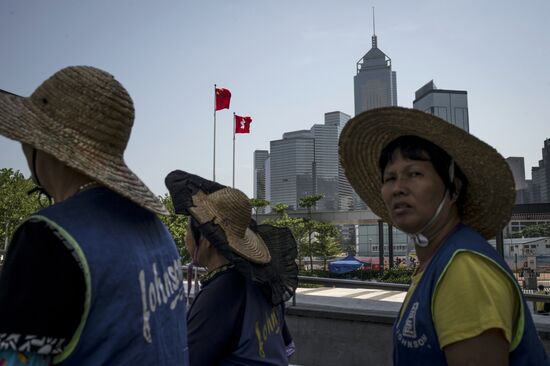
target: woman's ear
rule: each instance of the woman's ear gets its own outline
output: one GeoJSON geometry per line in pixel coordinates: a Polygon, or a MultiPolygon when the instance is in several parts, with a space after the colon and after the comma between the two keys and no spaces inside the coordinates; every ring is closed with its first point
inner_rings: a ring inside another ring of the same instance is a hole
{"type": "Polygon", "coordinates": [[[456,177],[455,178],[453,183],[455,188],[455,189],[453,194],[451,195],[450,200],[452,203],[456,203],[456,202],[458,199],[461,191],[462,185],[463,184],[460,178],[456,177]]]}

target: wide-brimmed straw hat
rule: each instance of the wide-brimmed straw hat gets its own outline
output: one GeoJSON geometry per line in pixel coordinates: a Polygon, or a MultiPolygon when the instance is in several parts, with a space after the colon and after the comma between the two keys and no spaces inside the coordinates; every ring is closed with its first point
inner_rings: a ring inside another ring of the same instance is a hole
{"type": "Polygon", "coordinates": [[[248,227],[251,220],[251,212],[252,208],[248,198],[244,193],[237,189],[227,187],[209,194],[199,191],[192,197],[195,207],[190,207],[189,210],[192,216],[201,224],[203,224],[211,221],[222,228],[226,236],[228,244],[233,251],[251,262],[263,264],[268,263],[271,259],[269,251],[262,238],[248,227]]]}
{"type": "Polygon", "coordinates": [[[397,107],[388,107],[366,111],[349,120],[340,136],[339,145],[340,160],[348,180],[354,189],[376,215],[380,216],[384,221],[391,223],[390,216],[381,197],[382,176],[379,167],[379,161],[382,150],[392,141],[401,136],[411,135],[420,137],[432,142],[447,152],[463,172],[469,182],[464,203],[462,221],[475,229],[487,239],[493,238],[509,221],[515,198],[515,187],[512,174],[504,158],[492,147],[465,131],[437,117],[417,110],[397,107]]]}
{"type": "Polygon", "coordinates": [[[296,242],[290,230],[269,225],[257,225],[252,218],[252,208],[248,197],[238,189],[230,188],[184,171],[176,170],[167,175],[165,182],[171,196],[176,213],[191,216],[198,224],[198,229],[220,253],[232,263],[247,278],[260,285],[266,295],[274,305],[278,304],[289,299],[296,290],[298,270],[295,260],[297,255],[297,247],[296,242]]]}
{"type": "Polygon", "coordinates": [[[93,67],[85,66],[73,66],[62,69],[41,84],[30,97],[23,97],[0,91],[0,134],[50,154],[62,162],[143,207],[160,214],[169,214],[160,201],[134,173],[125,164],[123,154],[128,142],[134,120],[134,109],[132,100],[123,86],[108,73],[93,67]]]}

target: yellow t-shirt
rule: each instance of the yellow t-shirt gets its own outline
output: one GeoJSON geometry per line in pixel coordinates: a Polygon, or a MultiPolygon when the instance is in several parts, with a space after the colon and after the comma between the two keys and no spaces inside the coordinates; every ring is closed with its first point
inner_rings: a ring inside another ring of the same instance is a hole
{"type": "Polygon", "coordinates": [[[475,337],[488,330],[496,328],[502,330],[507,340],[511,345],[511,349],[515,348],[513,340],[517,336],[521,315],[521,299],[513,280],[494,263],[490,260],[480,255],[469,252],[461,252],[456,255],[447,268],[434,292],[432,315],[441,348],[453,343],[475,337]]]}

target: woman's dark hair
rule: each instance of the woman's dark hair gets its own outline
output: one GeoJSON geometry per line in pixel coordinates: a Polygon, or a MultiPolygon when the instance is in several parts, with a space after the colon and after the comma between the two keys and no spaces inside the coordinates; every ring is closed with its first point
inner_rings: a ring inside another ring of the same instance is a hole
{"type": "MultiPolygon", "coordinates": [[[[387,165],[392,159],[395,151],[399,150],[404,158],[412,160],[426,161],[430,161],[452,197],[455,194],[456,188],[455,184],[451,182],[450,177],[449,170],[452,159],[443,149],[431,142],[418,136],[408,135],[399,137],[388,144],[382,151],[379,160],[379,166],[382,176],[387,165]]],[[[457,202],[457,206],[461,217],[468,183],[466,178],[459,166],[455,162],[454,171],[454,176],[460,179],[462,183],[457,202]]]]}

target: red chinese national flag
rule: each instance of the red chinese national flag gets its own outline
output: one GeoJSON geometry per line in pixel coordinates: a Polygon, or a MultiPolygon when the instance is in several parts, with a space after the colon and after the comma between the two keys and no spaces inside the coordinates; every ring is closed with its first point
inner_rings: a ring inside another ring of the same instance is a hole
{"type": "Polygon", "coordinates": [[[215,91],[215,110],[229,109],[231,96],[231,92],[227,89],[223,88],[216,88],[215,91]]]}
{"type": "Polygon", "coordinates": [[[235,115],[235,133],[250,133],[250,125],[252,121],[252,118],[248,116],[241,116],[235,115]]]}

